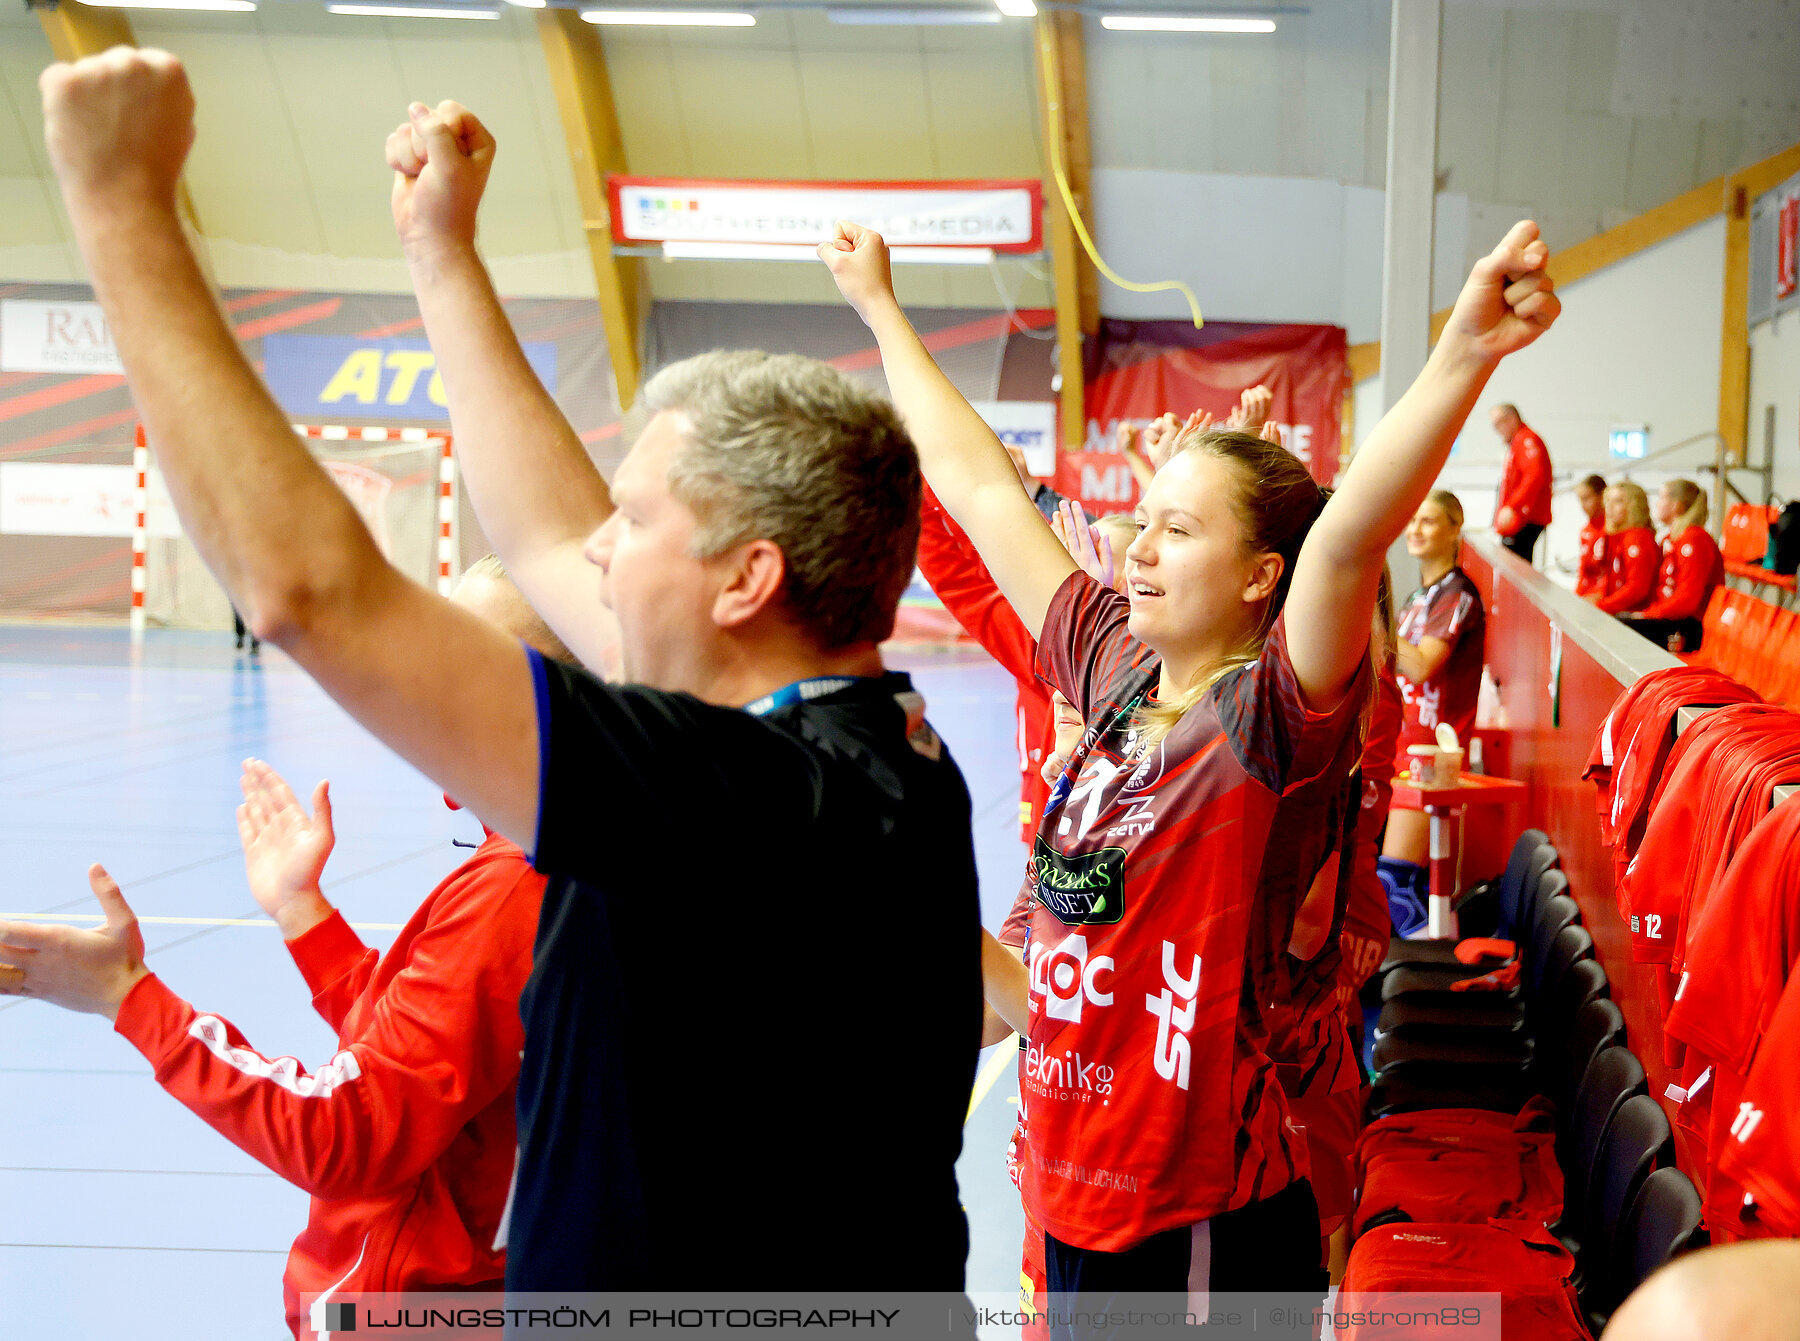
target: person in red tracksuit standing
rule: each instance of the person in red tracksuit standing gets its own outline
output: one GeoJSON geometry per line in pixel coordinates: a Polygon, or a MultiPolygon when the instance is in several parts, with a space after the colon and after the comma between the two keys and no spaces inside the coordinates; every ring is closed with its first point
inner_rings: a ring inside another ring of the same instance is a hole
{"type": "Polygon", "coordinates": [[[1595,596],[1604,590],[1608,565],[1606,528],[1603,499],[1606,483],[1604,477],[1591,473],[1576,486],[1576,497],[1587,519],[1580,535],[1580,553],[1575,593],[1584,598],[1595,596]]]}
{"type": "Polygon", "coordinates": [[[1531,564],[1536,542],[1552,518],[1551,461],[1542,439],[1523,422],[1515,405],[1503,403],[1492,408],[1490,416],[1494,429],[1508,444],[1508,454],[1502,474],[1494,527],[1508,549],[1531,564]]]}
{"type": "MultiPolygon", "coordinates": [[[[321,1330],[319,1305],[305,1309],[302,1296],[379,1292],[502,1289],[506,1254],[494,1246],[507,1201],[516,1145],[515,1101],[523,1032],[517,1001],[528,977],[545,882],[518,847],[494,832],[424,900],[383,957],[366,946],[317,886],[334,841],[327,783],[318,785],[310,818],[281,777],[255,759],[245,764],[239,823],[251,891],[277,923],[321,1015],[339,1036],[332,1059],[309,1071],[292,1057],[263,1055],[224,1017],[194,1008],[143,966],[141,932],[116,883],[96,864],[89,881],[108,916],[104,930],[0,924],[0,959],[25,959],[14,946],[36,950],[22,970],[27,994],[73,1009],[112,1015],[115,1029],[151,1061],[159,1084],[203,1120],[269,1169],[312,1194],[307,1224],[290,1251],[283,1282],[287,1325],[301,1339],[321,1330]],[[135,946],[132,971],[120,977],[96,970],[94,952],[107,940],[135,946]]],[[[562,660],[567,653],[490,558],[469,571],[453,599],[562,660]]],[[[0,965],[0,987],[15,972],[0,965]]]]}
{"type": "Polygon", "coordinates": [[[1721,551],[1706,529],[1708,506],[1706,494],[1692,481],[1677,478],[1662,485],[1655,508],[1657,520],[1667,528],[1661,542],[1660,573],[1650,603],[1640,611],[1619,617],[1658,645],[1669,645],[1672,638],[1680,638],[1679,650],[1692,651],[1700,646],[1703,633],[1702,619],[1713,592],[1725,580],[1721,551]]]}
{"type": "Polygon", "coordinates": [[[1642,610],[1650,601],[1662,557],[1651,525],[1647,498],[1641,486],[1626,480],[1608,487],[1603,498],[1607,527],[1608,572],[1604,588],[1593,600],[1598,609],[1615,615],[1642,610]]]}

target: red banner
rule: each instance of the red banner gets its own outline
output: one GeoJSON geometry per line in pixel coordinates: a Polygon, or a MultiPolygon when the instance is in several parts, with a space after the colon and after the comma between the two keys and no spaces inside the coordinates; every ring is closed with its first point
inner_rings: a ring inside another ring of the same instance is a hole
{"type": "Polygon", "coordinates": [[[1795,292],[1797,285],[1797,239],[1800,235],[1800,196],[1791,195],[1781,200],[1779,212],[1779,233],[1776,284],[1778,298],[1785,299],[1795,292]]]}
{"type": "Polygon", "coordinates": [[[1150,323],[1119,324],[1127,339],[1107,339],[1100,350],[1100,372],[1088,384],[1086,450],[1059,453],[1055,489],[1079,498],[1090,512],[1102,514],[1135,508],[1138,490],[1123,457],[1113,448],[1117,424],[1122,418],[1140,427],[1167,411],[1184,419],[1191,410],[1206,409],[1222,421],[1236,405],[1243,389],[1261,383],[1273,393],[1270,417],[1283,426],[1286,442],[1321,483],[1333,482],[1340,463],[1342,398],[1348,385],[1347,338],[1343,328],[1311,325],[1237,326],[1223,339],[1187,349],[1145,338],[1150,323]]]}

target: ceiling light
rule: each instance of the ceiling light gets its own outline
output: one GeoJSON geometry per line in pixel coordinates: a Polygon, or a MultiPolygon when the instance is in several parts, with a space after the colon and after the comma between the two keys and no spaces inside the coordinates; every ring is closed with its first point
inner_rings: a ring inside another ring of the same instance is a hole
{"type": "Polygon", "coordinates": [[[864,26],[943,26],[977,24],[998,24],[1002,15],[992,10],[965,8],[927,8],[923,9],[885,8],[834,8],[827,8],[827,18],[832,24],[864,26]]]}
{"type": "Polygon", "coordinates": [[[224,12],[252,12],[258,8],[252,0],[87,0],[97,7],[224,12]]]}
{"type": "Polygon", "coordinates": [[[460,19],[476,19],[495,20],[500,16],[495,9],[410,7],[352,3],[327,4],[327,11],[331,14],[405,18],[460,19]]]}
{"type": "Polygon", "coordinates": [[[1170,14],[1166,15],[1103,15],[1100,22],[1105,29],[1117,31],[1194,32],[1230,34],[1269,34],[1276,31],[1276,23],[1270,19],[1238,18],[1170,14]]]}
{"type": "Polygon", "coordinates": [[[1009,17],[1034,17],[1038,12],[1034,0],[995,0],[996,7],[1000,13],[1009,17]]]}
{"type": "Polygon", "coordinates": [[[515,7],[534,9],[546,8],[546,0],[506,0],[506,3],[515,7]]]}
{"type": "MultiPolygon", "coordinates": [[[[817,246],[803,244],[774,244],[665,241],[660,246],[665,259],[702,259],[818,262],[817,246]]],[[[897,263],[986,265],[995,258],[990,248],[930,246],[897,246],[890,249],[890,260],[897,263]]]]}
{"type": "Polygon", "coordinates": [[[722,27],[753,27],[756,21],[753,14],[740,12],[708,11],[587,9],[580,11],[580,18],[590,23],[600,25],[722,27]]]}

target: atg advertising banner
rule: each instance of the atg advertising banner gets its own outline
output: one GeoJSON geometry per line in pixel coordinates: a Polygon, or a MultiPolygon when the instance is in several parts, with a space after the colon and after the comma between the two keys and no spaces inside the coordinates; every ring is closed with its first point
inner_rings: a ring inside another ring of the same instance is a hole
{"type": "MultiPolygon", "coordinates": [[[[263,338],[264,379],[287,413],[309,422],[333,422],[344,419],[378,418],[409,421],[448,421],[448,400],[428,341],[415,338],[363,338],[321,335],[271,334],[263,338]]],[[[526,341],[524,347],[528,361],[552,396],[557,392],[557,347],[554,343],[526,341]]]]}

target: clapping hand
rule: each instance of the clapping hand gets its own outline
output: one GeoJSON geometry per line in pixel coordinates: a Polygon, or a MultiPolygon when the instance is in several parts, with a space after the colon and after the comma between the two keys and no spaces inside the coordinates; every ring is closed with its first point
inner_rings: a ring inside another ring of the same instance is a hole
{"type": "Polygon", "coordinates": [[[1115,561],[1111,540],[1091,524],[1083,507],[1077,500],[1065,499],[1059,505],[1052,521],[1052,529],[1083,572],[1110,589],[1114,585],[1115,561]]]}
{"type": "Polygon", "coordinates": [[[43,1000],[71,1011],[99,1014],[114,1020],[127,993],[149,972],[144,964],[144,942],[139,924],[118,886],[100,864],[89,867],[89,884],[105,916],[105,925],[96,929],[53,924],[0,922],[0,994],[43,1000]]]}
{"type": "Polygon", "coordinates": [[[327,918],[332,910],[319,888],[322,871],[335,843],[328,782],[320,781],[313,795],[313,813],[309,816],[281,776],[261,760],[246,760],[240,782],[245,801],[237,808],[237,822],[245,859],[247,881],[260,907],[279,925],[285,938],[290,940],[327,918]]]}

